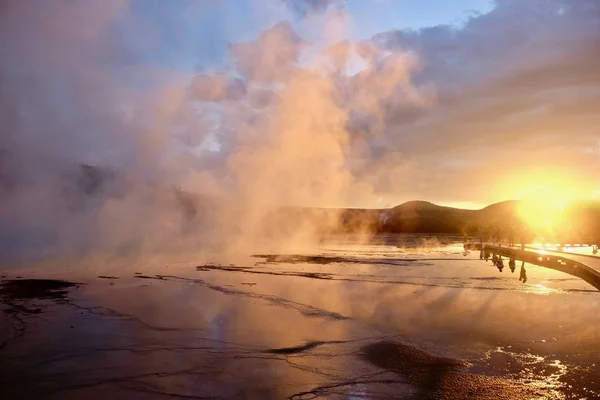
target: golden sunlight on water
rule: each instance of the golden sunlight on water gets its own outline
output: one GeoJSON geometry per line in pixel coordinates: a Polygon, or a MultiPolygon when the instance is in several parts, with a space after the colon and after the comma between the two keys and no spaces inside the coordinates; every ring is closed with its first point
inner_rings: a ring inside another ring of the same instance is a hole
{"type": "Polygon", "coordinates": [[[562,391],[566,385],[563,381],[565,376],[569,371],[569,367],[559,360],[552,360],[551,357],[545,357],[530,353],[514,351],[511,345],[506,347],[499,347],[487,353],[487,358],[493,363],[500,360],[509,359],[514,360],[519,367],[519,371],[510,371],[510,366],[507,372],[520,382],[528,386],[547,390],[546,394],[544,398],[555,399],[566,399],[562,391]]]}
{"type": "Polygon", "coordinates": [[[550,288],[542,284],[534,284],[536,285],[531,285],[527,287],[523,290],[528,293],[533,293],[542,295],[546,295],[554,293],[558,293],[561,291],[557,289],[550,288]]]}
{"type": "MultiPolygon", "coordinates": [[[[465,252],[459,236],[383,235],[367,245],[348,240],[326,243],[306,253],[267,254],[250,256],[233,264],[212,262],[104,268],[100,277],[96,269],[75,268],[59,273],[20,270],[29,279],[17,279],[14,272],[6,272],[6,284],[0,292],[11,312],[28,313],[23,339],[10,337],[0,357],[0,371],[7,377],[0,381],[0,390],[36,397],[39,393],[78,390],[72,398],[120,398],[155,387],[182,397],[200,393],[219,398],[352,398],[389,399],[393,398],[496,399],[594,399],[600,391],[596,370],[598,359],[598,292],[582,280],[548,268],[522,263],[528,272],[527,282],[519,279],[519,270],[502,272],[475,252],[465,252]],[[45,284],[67,290],[52,292],[57,300],[32,307],[40,300],[48,300],[50,295],[32,278],[70,278],[76,283],[46,279],[45,284]],[[23,362],[16,367],[1,362],[8,357],[21,357],[23,362]],[[63,379],[55,379],[58,367],[69,374],[63,379]],[[28,344],[37,340],[41,344],[32,351],[28,344]],[[54,339],[46,341],[49,329],[54,339]],[[60,363],[67,356],[70,364],[60,363]]],[[[165,396],[148,394],[152,400],[165,396]]]]}

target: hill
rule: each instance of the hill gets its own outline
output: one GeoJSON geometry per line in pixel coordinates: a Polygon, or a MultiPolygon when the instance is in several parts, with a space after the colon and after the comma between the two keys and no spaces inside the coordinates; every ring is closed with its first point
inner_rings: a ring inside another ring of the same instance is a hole
{"type": "MultiPolygon", "coordinates": [[[[437,205],[427,201],[410,201],[388,209],[339,209],[296,207],[283,207],[271,210],[258,210],[264,217],[261,221],[267,232],[284,235],[297,229],[302,225],[310,225],[315,232],[320,234],[337,233],[435,233],[476,235],[481,232],[505,235],[512,229],[531,235],[557,238],[590,236],[600,239],[600,203],[591,201],[573,203],[559,213],[555,219],[560,221],[560,230],[552,226],[532,227],[529,220],[520,213],[521,200],[496,203],[479,210],[470,210],[437,205]]],[[[52,160],[26,159],[0,149],[0,196],[7,197],[21,186],[35,186],[38,175],[49,169],[48,165],[52,164],[52,171],[61,175],[54,182],[58,185],[61,202],[72,211],[86,209],[94,198],[117,198],[125,196],[133,190],[142,190],[152,193],[150,197],[156,199],[159,207],[173,207],[180,211],[183,221],[203,222],[217,218],[217,214],[222,211],[234,220],[229,222],[235,224],[237,219],[243,219],[245,214],[258,211],[245,209],[243,204],[236,204],[236,199],[215,199],[178,189],[163,183],[141,182],[116,171],[89,165],[56,162],[52,160]],[[229,207],[235,210],[234,214],[223,209],[229,207]]]]}
{"type": "Polygon", "coordinates": [[[511,200],[492,204],[479,210],[470,210],[441,206],[425,201],[410,201],[389,209],[371,210],[340,210],[340,231],[351,231],[356,227],[376,233],[439,233],[463,235],[477,235],[482,234],[507,237],[512,231],[514,235],[526,236],[528,240],[542,236],[549,240],[561,241],[565,242],[593,238],[597,242],[600,237],[600,203],[592,201],[574,202],[562,210],[556,210],[554,214],[534,217],[521,213],[522,200],[511,200]]]}

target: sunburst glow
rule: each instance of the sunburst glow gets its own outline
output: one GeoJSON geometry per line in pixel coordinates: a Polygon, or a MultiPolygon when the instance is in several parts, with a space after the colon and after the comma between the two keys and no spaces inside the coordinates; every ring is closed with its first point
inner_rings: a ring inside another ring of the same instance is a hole
{"type": "Polygon", "coordinates": [[[574,198],[568,191],[550,187],[544,187],[542,188],[536,188],[523,198],[519,208],[519,214],[524,223],[536,230],[541,231],[552,231],[561,227],[562,222],[562,214],[565,208],[574,198]]]}

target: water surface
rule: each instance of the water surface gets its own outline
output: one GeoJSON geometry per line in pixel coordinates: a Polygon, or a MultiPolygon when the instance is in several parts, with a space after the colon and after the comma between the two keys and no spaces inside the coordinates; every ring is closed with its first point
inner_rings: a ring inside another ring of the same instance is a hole
{"type": "Polygon", "coordinates": [[[511,398],[589,399],[600,398],[599,366],[600,358],[600,293],[579,279],[541,267],[526,265],[528,282],[519,281],[520,262],[513,274],[508,267],[501,272],[489,262],[482,261],[475,252],[466,254],[456,237],[383,236],[368,245],[350,240],[332,241],[300,253],[241,255],[239,263],[219,262],[218,256],[198,263],[141,264],[106,268],[75,266],[7,271],[3,273],[0,349],[0,393],[3,398],[99,399],[228,398],[254,399],[311,398],[356,399],[421,398],[511,398]],[[52,279],[41,283],[25,279],[52,279]],[[78,285],[56,283],[57,279],[78,285]]]}

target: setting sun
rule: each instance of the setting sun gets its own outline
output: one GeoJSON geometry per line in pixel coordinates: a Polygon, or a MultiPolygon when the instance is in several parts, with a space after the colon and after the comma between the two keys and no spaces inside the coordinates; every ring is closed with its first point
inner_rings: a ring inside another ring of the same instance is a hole
{"type": "Polygon", "coordinates": [[[573,199],[567,193],[556,188],[547,187],[536,188],[523,198],[519,207],[519,214],[523,221],[530,227],[536,230],[553,230],[558,228],[561,223],[561,215],[565,208],[573,199]]]}
{"type": "Polygon", "coordinates": [[[581,223],[569,213],[570,206],[581,201],[595,200],[599,195],[594,191],[596,186],[591,186],[587,181],[571,171],[567,171],[556,168],[532,168],[508,174],[505,179],[498,187],[498,191],[494,194],[504,198],[519,199],[518,216],[522,223],[533,233],[539,236],[554,236],[568,233],[571,228],[581,223]]]}

